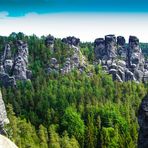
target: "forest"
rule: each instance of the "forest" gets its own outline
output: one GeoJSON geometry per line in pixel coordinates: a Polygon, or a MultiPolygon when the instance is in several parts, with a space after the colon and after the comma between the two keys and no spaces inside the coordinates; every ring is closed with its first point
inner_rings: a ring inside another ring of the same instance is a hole
{"type": "MultiPolygon", "coordinates": [[[[4,101],[6,105],[8,117],[10,121],[10,125],[6,125],[5,129],[7,130],[8,136],[19,148],[90,148],[137,148],[138,130],[139,126],[138,125],[137,115],[139,106],[141,101],[148,91],[148,83],[135,83],[134,81],[130,81],[121,83],[116,81],[113,81],[111,76],[105,73],[102,69],[100,65],[96,66],[92,66],[94,57],[93,48],[93,44],[88,42],[80,44],[80,50],[87,59],[87,61],[90,65],[90,70],[94,75],[89,77],[85,71],[81,73],[75,69],[68,74],[62,75],[60,73],[52,72],[51,74],[47,74],[45,69],[50,62],[50,57],[55,57],[59,59],[61,66],[68,53],[67,49],[68,49],[67,45],[61,42],[61,39],[56,39],[54,44],[56,50],[55,54],[51,52],[50,47],[46,47],[45,42],[45,36],[40,37],[40,38],[34,35],[30,36],[26,36],[22,33],[18,33],[14,37],[14,33],[7,37],[0,36],[0,52],[2,52],[5,41],[10,43],[20,39],[27,42],[29,46],[29,68],[32,72],[32,80],[23,82],[17,81],[17,88],[9,87],[6,88],[1,86],[4,101]]],[[[144,51],[145,57],[147,54],[148,44],[141,44],[141,46],[144,51]]],[[[17,50],[13,46],[12,51],[17,50]]]]}

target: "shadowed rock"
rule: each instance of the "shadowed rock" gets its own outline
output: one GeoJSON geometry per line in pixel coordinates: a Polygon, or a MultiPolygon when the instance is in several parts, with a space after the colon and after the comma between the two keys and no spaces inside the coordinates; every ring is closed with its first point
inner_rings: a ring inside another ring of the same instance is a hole
{"type": "Polygon", "coordinates": [[[45,45],[48,47],[52,47],[50,46],[54,45],[54,40],[55,40],[54,36],[50,35],[48,35],[45,40],[45,45]]]}
{"type": "Polygon", "coordinates": [[[102,58],[106,55],[105,44],[105,40],[103,38],[99,38],[95,40],[94,43],[94,51],[96,59],[104,59],[102,58]]]}
{"type": "Polygon", "coordinates": [[[62,43],[63,41],[66,45],[67,44],[75,46],[79,46],[80,40],[80,39],[73,36],[72,37],[70,36],[66,38],[65,38],[62,39],[62,43]]]}
{"type": "Polygon", "coordinates": [[[126,45],[125,44],[125,38],[122,36],[118,36],[117,39],[117,45],[122,46],[126,45]]]}
{"type": "Polygon", "coordinates": [[[125,43],[125,38],[121,36],[118,36],[117,39],[117,52],[118,56],[121,56],[119,57],[123,59],[126,60],[127,52],[126,46],[125,43]]]}

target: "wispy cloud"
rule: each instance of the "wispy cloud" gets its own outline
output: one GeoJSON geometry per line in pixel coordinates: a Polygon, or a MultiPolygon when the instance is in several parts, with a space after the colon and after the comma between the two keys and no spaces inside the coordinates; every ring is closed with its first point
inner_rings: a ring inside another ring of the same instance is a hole
{"type": "Polygon", "coordinates": [[[123,35],[124,36],[125,36],[127,40],[129,35],[135,35],[139,37],[141,41],[145,42],[147,41],[148,43],[148,28],[147,30],[148,22],[148,14],[129,14],[101,13],[71,13],[49,14],[45,14],[43,15],[35,13],[29,13],[22,17],[5,17],[9,14],[3,12],[1,16],[4,18],[0,20],[0,35],[8,35],[12,32],[19,32],[19,31],[23,32],[28,35],[35,34],[39,36],[44,35],[52,34],[56,37],[61,37],[61,38],[66,36],[73,35],[78,37],[83,41],[92,41],[96,38],[98,37],[102,37],[107,34],[123,35]]]}

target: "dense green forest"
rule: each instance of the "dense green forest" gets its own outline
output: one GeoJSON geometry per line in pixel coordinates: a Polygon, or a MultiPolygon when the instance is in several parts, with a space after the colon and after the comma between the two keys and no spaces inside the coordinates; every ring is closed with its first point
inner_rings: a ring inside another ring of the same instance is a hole
{"type": "MultiPolygon", "coordinates": [[[[14,42],[18,39],[20,39],[28,42],[29,48],[29,69],[31,69],[33,74],[31,81],[21,82],[17,82],[17,88],[1,88],[4,101],[7,107],[7,112],[10,123],[6,128],[9,138],[14,141],[19,148],[77,148],[81,147],[90,148],[133,148],[137,147],[138,130],[137,113],[140,104],[148,89],[148,85],[141,83],[138,84],[132,81],[120,83],[120,82],[113,81],[111,76],[104,73],[99,65],[95,67],[91,66],[94,58],[93,51],[93,47],[92,43],[80,43],[80,51],[85,55],[90,65],[90,70],[93,74],[93,77],[89,77],[85,72],[81,73],[75,69],[71,73],[64,75],[54,72],[47,76],[45,69],[49,63],[51,57],[55,57],[59,60],[61,65],[67,56],[69,49],[67,45],[61,42],[61,39],[55,39],[55,47],[56,51],[52,53],[49,47],[45,47],[45,37],[38,38],[35,35],[31,36],[26,36],[20,33],[15,36],[12,34],[8,37],[0,37],[0,52],[3,48],[4,42],[14,42]]],[[[11,50],[16,51],[15,47],[11,50]]]]}

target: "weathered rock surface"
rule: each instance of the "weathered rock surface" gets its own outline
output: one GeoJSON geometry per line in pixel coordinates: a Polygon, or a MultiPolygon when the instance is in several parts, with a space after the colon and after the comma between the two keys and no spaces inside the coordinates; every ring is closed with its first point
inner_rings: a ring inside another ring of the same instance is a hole
{"type": "Polygon", "coordinates": [[[11,52],[11,48],[10,44],[6,44],[3,52],[1,57],[0,68],[0,79],[1,85],[6,86],[4,87],[11,86],[15,86],[16,84],[16,80],[25,80],[30,79],[31,73],[32,72],[27,69],[28,65],[28,55],[29,57],[28,50],[28,45],[27,43],[20,40],[19,39],[16,43],[16,46],[17,50],[15,54],[13,56],[11,52]]]}
{"type": "Polygon", "coordinates": [[[6,111],[4,103],[2,97],[1,90],[0,92],[0,134],[1,134],[5,135],[6,133],[4,129],[4,125],[9,123],[9,120],[8,120],[6,111]]]}
{"type": "Polygon", "coordinates": [[[105,40],[103,38],[99,38],[95,40],[94,43],[94,48],[95,56],[97,59],[101,59],[102,60],[103,59],[106,54],[107,56],[105,46],[105,40]]]}
{"type": "Polygon", "coordinates": [[[70,36],[66,38],[64,38],[63,37],[62,42],[66,43],[66,44],[75,46],[79,46],[80,40],[80,39],[73,36],[72,37],[70,36]]]}
{"type": "Polygon", "coordinates": [[[138,122],[140,127],[138,141],[138,148],[147,148],[148,146],[148,96],[146,96],[142,101],[142,102],[139,109],[138,116],[138,122]]]}
{"type": "Polygon", "coordinates": [[[118,51],[117,49],[117,54],[120,58],[125,60],[126,61],[127,50],[125,42],[125,38],[121,36],[118,36],[117,39],[117,47],[118,51]]]}
{"type": "Polygon", "coordinates": [[[105,38],[105,47],[107,52],[107,56],[109,60],[110,58],[112,60],[116,58],[117,54],[116,55],[117,50],[116,41],[116,37],[113,35],[106,35],[105,38]]]}
{"type": "Polygon", "coordinates": [[[54,36],[50,35],[48,35],[45,40],[45,44],[46,46],[51,48],[53,51],[54,44],[54,40],[55,40],[54,36]]]}
{"type": "Polygon", "coordinates": [[[112,74],[114,80],[120,81],[120,82],[132,80],[138,82],[144,82],[148,80],[148,70],[147,63],[145,63],[145,60],[140,47],[139,40],[138,38],[134,36],[130,36],[128,45],[126,45],[125,40],[125,38],[121,36],[118,36],[116,40],[116,37],[113,35],[107,35],[106,34],[105,39],[101,38],[99,38],[94,41],[94,52],[96,60],[97,62],[98,60],[98,64],[101,64],[103,68],[107,73],[112,74]]]}
{"type": "Polygon", "coordinates": [[[86,66],[85,63],[85,58],[82,54],[80,50],[79,43],[80,43],[80,39],[79,39],[75,37],[66,37],[68,38],[63,38],[62,41],[64,43],[68,45],[69,45],[69,49],[72,50],[72,54],[71,54],[66,58],[64,64],[63,62],[62,68],[59,64],[58,60],[56,58],[52,57],[50,60],[50,64],[46,70],[46,71],[49,75],[51,72],[57,72],[62,74],[66,74],[70,72],[74,69],[76,68],[77,69],[82,73],[86,66]]]}
{"type": "Polygon", "coordinates": [[[10,140],[6,137],[5,137],[7,134],[4,128],[4,125],[9,123],[9,118],[8,120],[7,115],[4,102],[2,98],[2,95],[0,90],[0,148],[17,148],[17,146],[10,140]]]}
{"type": "Polygon", "coordinates": [[[0,148],[18,148],[13,142],[6,137],[1,135],[0,136],[0,148]]]}

